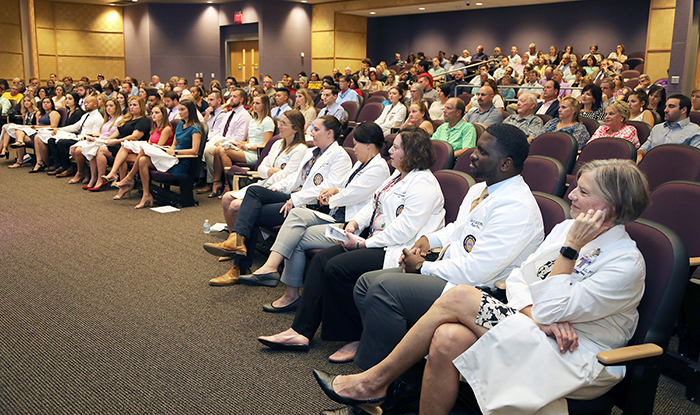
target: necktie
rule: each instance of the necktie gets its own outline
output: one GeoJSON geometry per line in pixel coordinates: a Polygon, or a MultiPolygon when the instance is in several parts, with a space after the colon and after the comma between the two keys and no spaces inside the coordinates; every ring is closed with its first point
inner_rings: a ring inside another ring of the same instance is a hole
{"type": "Polygon", "coordinates": [[[488,190],[486,187],[482,192],[479,198],[476,199],[472,202],[470,212],[474,210],[478,204],[480,204],[487,196],[488,198],[488,190]]]}
{"type": "Polygon", "coordinates": [[[232,110],[231,113],[227,119],[226,122],[223,132],[222,136],[226,137],[229,127],[230,123],[232,119],[235,114],[235,110],[232,110]]]}

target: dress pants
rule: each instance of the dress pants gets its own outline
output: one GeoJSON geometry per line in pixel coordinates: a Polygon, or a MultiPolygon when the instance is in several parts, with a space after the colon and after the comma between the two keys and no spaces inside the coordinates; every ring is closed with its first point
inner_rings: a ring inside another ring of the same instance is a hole
{"type": "Polygon", "coordinates": [[[61,166],[65,171],[71,167],[70,154],[70,147],[74,144],[78,142],[78,140],[68,139],[63,139],[56,142],[58,158],[61,166]]]}
{"type": "Polygon", "coordinates": [[[203,151],[203,156],[207,172],[207,177],[206,179],[207,183],[212,183],[215,181],[214,174],[214,152],[216,145],[212,143],[208,142],[205,146],[204,153],[203,151]]]}
{"type": "Polygon", "coordinates": [[[301,208],[294,208],[288,215],[270,251],[277,252],[285,258],[284,269],[280,279],[286,286],[297,287],[302,286],[306,260],[306,250],[310,249],[327,248],[335,245],[336,241],[325,236],[326,224],[335,223],[317,216],[311,209],[301,208]]]}
{"type": "Polygon", "coordinates": [[[354,294],[355,303],[359,309],[364,328],[354,362],[365,371],[374,366],[388,356],[409,330],[428,310],[441,295],[447,281],[434,276],[408,273],[402,273],[401,267],[370,272],[362,275],[355,285],[354,294]]]}
{"type": "Polygon", "coordinates": [[[340,244],[325,249],[314,256],[309,267],[300,303],[296,313],[292,327],[295,331],[311,340],[323,319],[323,327],[321,336],[324,340],[337,341],[355,341],[359,339],[362,332],[362,323],[353,299],[353,288],[358,278],[365,272],[382,268],[385,252],[383,248],[369,248],[346,251],[340,244]]]}
{"type": "Polygon", "coordinates": [[[61,166],[61,162],[58,153],[57,142],[55,138],[49,138],[47,142],[47,146],[49,151],[49,158],[51,161],[51,165],[57,167],[61,166]]]}
{"type": "Polygon", "coordinates": [[[257,235],[259,226],[272,227],[282,225],[285,218],[279,211],[290,197],[287,193],[272,190],[259,186],[251,186],[248,189],[240,207],[234,227],[231,231],[241,236],[245,237],[245,244],[247,251],[247,257],[244,259],[237,259],[234,261],[241,271],[249,269],[252,265],[257,235]]]}

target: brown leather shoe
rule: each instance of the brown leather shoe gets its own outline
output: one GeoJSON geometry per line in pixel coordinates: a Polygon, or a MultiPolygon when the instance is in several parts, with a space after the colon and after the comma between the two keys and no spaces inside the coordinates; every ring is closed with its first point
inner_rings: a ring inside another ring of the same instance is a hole
{"type": "Polygon", "coordinates": [[[218,257],[227,256],[234,256],[243,257],[247,256],[247,249],[245,246],[245,238],[232,232],[226,241],[219,243],[206,243],[202,246],[207,252],[218,257]]]}
{"type": "Polygon", "coordinates": [[[62,172],[55,175],[55,177],[60,178],[71,176],[74,176],[76,171],[75,168],[72,167],[62,172]]]}
{"type": "Polygon", "coordinates": [[[57,169],[50,171],[45,174],[49,175],[56,175],[63,172],[64,171],[62,167],[58,167],[57,169]]]}
{"type": "Polygon", "coordinates": [[[240,274],[240,271],[238,266],[234,264],[230,270],[225,274],[219,277],[211,279],[209,282],[209,285],[214,286],[224,286],[233,285],[238,283],[238,278],[240,274]]]}

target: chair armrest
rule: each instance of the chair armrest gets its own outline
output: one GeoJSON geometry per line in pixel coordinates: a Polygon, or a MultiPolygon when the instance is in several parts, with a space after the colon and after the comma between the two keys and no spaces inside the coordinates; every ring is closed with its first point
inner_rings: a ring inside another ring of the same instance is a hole
{"type": "Polygon", "coordinates": [[[597,354],[597,358],[600,363],[604,365],[617,365],[627,363],[631,361],[663,355],[663,349],[657,345],[652,343],[640,344],[642,345],[629,346],[601,352],[597,354]]]}
{"type": "MultiPolygon", "coordinates": [[[[237,166],[236,167],[246,171],[247,173],[250,169],[249,167],[237,166]]],[[[225,167],[224,169],[227,174],[233,166],[229,167],[225,167]]],[[[233,175],[237,175],[236,173],[232,173],[233,175]]]]}
{"type": "Polygon", "coordinates": [[[700,266],[700,257],[691,257],[690,260],[689,264],[691,267],[695,267],[700,266]]]}
{"type": "Polygon", "coordinates": [[[252,177],[253,178],[260,178],[259,173],[256,171],[250,171],[250,169],[247,173],[247,175],[252,177]]]}
{"type": "Polygon", "coordinates": [[[496,288],[500,289],[501,290],[505,290],[506,288],[506,282],[504,281],[496,281],[494,284],[496,288]]]}

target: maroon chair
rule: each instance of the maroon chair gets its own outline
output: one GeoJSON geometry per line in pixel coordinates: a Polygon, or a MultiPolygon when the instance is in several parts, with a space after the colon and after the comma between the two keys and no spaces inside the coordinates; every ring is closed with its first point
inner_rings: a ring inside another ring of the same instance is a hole
{"type": "Polygon", "coordinates": [[[626,70],[621,73],[621,76],[625,79],[637,78],[641,75],[639,71],[633,70],[626,70]]]}
{"type": "Polygon", "coordinates": [[[636,70],[637,66],[644,64],[644,59],[642,58],[638,58],[634,57],[636,58],[629,58],[624,62],[629,65],[629,67],[635,70],[636,70]]]}
{"type": "Polygon", "coordinates": [[[388,91],[387,91],[379,90],[381,91],[376,91],[370,94],[369,98],[371,99],[373,97],[383,97],[385,101],[387,98],[388,100],[388,91]]]}
{"type": "Polygon", "coordinates": [[[471,186],[473,186],[476,182],[471,176],[465,173],[453,170],[439,170],[433,172],[439,184],[444,197],[445,223],[450,223],[455,221],[463,201],[471,186]]]}
{"type": "Polygon", "coordinates": [[[454,152],[451,144],[441,140],[431,140],[434,149],[436,153],[436,160],[434,164],[431,168],[432,172],[445,169],[452,169],[454,162],[454,152]]]}
{"type": "Polygon", "coordinates": [[[340,104],[347,113],[348,117],[347,118],[348,121],[355,121],[357,117],[359,110],[359,104],[353,101],[347,101],[340,104]]]}
{"type": "Polygon", "coordinates": [[[351,121],[347,122],[349,127],[354,127],[359,124],[366,121],[375,121],[381,114],[383,110],[383,105],[379,103],[373,102],[374,103],[369,103],[363,106],[356,118],[356,122],[351,121]]]}
{"type": "Polygon", "coordinates": [[[174,119],[170,121],[170,125],[171,125],[173,132],[173,136],[177,130],[177,126],[180,122],[182,120],[178,119],[174,119]]]}
{"type": "Polygon", "coordinates": [[[572,183],[578,171],[582,165],[592,160],[609,159],[623,159],[636,160],[636,156],[637,152],[635,146],[629,141],[623,139],[610,137],[601,137],[587,143],[582,150],[575,164],[571,174],[567,175],[566,183],[572,183]]]}
{"type": "Polygon", "coordinates": [[[318,110],[325,108],[326,105],[323,100],[320,100],[315,106],[315,108],[320,109],[318,110]]]}
{"type": "Polygon", "coordinates": [[[700,112],[695,111],[691,111],[689,114],[689,118],[691,122],[695,123],[696,125],[700,125],[700,112]]]}
{"type": "Polygon", "coordinates": [[[344,149],[347,153],[348,155],[351,159],[353,166],[357,161],[357,157],[353,148],[349,147],[344,147],[344,149]]]}
{"type": "Polygon", "coordinates": [[[636,58],[644,60],[646,56],[646,52],[632,52],[628,54],[628,60],[625,62],[629,62],[629,59],[636,58]]]}
{"type": "Polygon", "coordinates": [[[567,219],[570,219],[570,205],[561,198],[544,192],[532,191],[533,194],[540,210],[543,219],[544,231],[545,236],[549,234],[553,228],[553,227],[567,219]]]}
{"type": "Polygon", "coordinates": [[[427,108],[431,108],[430,107],[434,101],[434,99],[430,98],[424,98],[425,102],[427,108]]]}
{"type": "Polygon", "coordinates": [[[584,117],[580,117],[580,121],[586,128],[590,136],[593,136],[596,130],[600,127],[600,123],[598,121],[584,117]]]}
{"type": "Polygon", "coordinates": [[[58,126],[62,128],[65,124],[67,117],[67,110],[64,108],[57,108],[56,111],[58,111],[61,117],[60,118],[58,126]]]}
{"type": "Polygon", "coordinates": [[[627,121],[627,125],[632,125],[637,131],[638,138],[640,143],[640,145],[644,144],[647,140],[650,134],[652,127],[648,124],[642,121],[627,121]]]}
{"type": "Polygon", "coordinates": [[[482,135],[485,130],[482,125],[478,124],[473,124],[475,128],[476,134],[476,139],[478,143],[478,140],[482,135]]]}
{"type": "Polygon", "coordinates": [[[529,155],[538,155],[551,157],[559,161],[564,167],[565,172],[571,172],[578,152],[578,143],[572,135],[561,132],[548,132],[540,135],[530,144],[529,155]]]}
{"type": "Polygon", "coordinates": [[[672,144],[665,144],[653,148],[647,153],[639,164],[639,168],[646,173],[647,179],[649,183],[649,190],[652,191],[662,184],[670,181],[683,180],[698,181],[700,178],[700,149],[691,146],[672,144]]]}
{"type": "Polygon", "coordinates": [[[503,110],[501,111],[503,115],[503,120],[504,120],[510,116],[511,114],[507,111],[503,110]]]}
{"type": "Polygon", "coordinates": [[[537,191],[561,197],[564,193],[565,189],[565,180],[566,176],[563,167],[560,162],[551,157],[533,155],[528,157],[525,161],[523,166],[523,170],[521,174],[526,184],[530,187],[531,191],[537,191]]]}
{"type": "Polygon", "coordinates": [[[353,148],[354,146],[353,137],[353,133],[351,130],[347,135],[343,142],[343,147],[349,148],[353,148]]]}
{"type": "Polygon", "coordinates": [[[537,116],[542,120],[543,124],[545,124],[552,119],[552,117],[548,115],[544,114],[534,114],[537,116]]]}
{"type": "Polygon", "coordinates": [[[434,130],[436,130],[438,129],[440,125],[444,124],[446,122],[443,120],[431,120],[431,122],[433,126],[434,130]]]}
{"type": "Polygon", "coordinates": [[[369,99],[365,102],[365,106],[366,105],[373,102],[377,103],[381,103],[388,99],[380,95],[373,95],[368,98],[369,99]]]}
{"type": "Polygon", "coordinates": [[[471,175],[471,162],[470,157],[472,153],[476,150],[476,146],[472,148],[468,149],[464,152],[460,156],[457,160],[453,168],[455,170],[463,172],[471,175]]]}
{"type": "Polygon", "coordinates": [[[469,93],[461,93],[456,97],[461,99],[464,101],[465,105],[468,105],[471,100],[473,96],[473,94],[469,93]]]}
{"type": "Polygon", "coordinates": [[[627,88],[634,89],[639,83],[639,78],[633,78],[626,80],[624,83],[627,88]]]}

